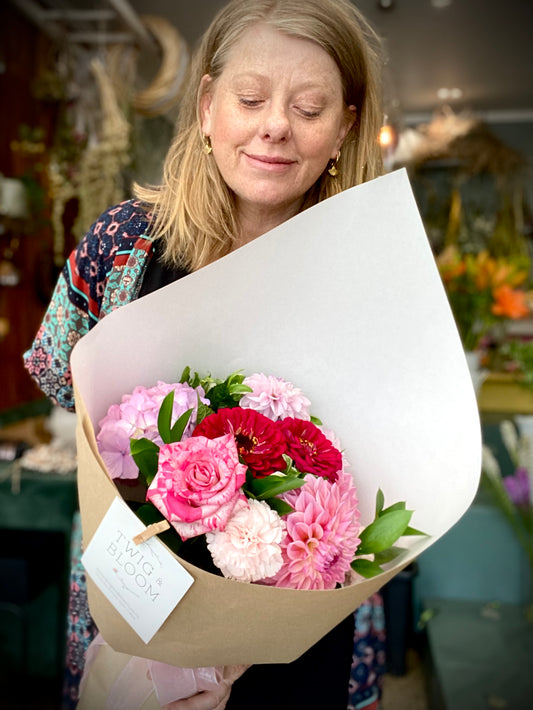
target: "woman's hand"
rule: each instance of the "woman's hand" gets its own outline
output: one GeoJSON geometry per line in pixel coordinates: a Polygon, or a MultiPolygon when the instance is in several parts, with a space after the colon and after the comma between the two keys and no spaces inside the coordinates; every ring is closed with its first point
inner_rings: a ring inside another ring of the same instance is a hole
{"type": "Polygon", "coordinates": [[[164,706],[161,710],[224,710],[227,702],[230,696],[232,683],[240,677],[249,666],[247,665],[233,665],[224,667],[223,679],[215,690],[201,692],[191,697],[175,701],[164,706]]]}

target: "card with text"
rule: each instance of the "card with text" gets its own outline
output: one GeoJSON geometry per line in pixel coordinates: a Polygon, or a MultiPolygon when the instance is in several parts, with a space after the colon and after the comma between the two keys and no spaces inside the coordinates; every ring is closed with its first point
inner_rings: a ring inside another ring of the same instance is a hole
{"type": "Polygon", "coordinates": [[[153,537],[137,546],[132,539],[146,528],[121,498],[115,498],[86,549],[81,560],[87,572],[102,592],[141,638],[147,644],[193,583],[194,579],[169,552],[157,538],[153,537]]]}

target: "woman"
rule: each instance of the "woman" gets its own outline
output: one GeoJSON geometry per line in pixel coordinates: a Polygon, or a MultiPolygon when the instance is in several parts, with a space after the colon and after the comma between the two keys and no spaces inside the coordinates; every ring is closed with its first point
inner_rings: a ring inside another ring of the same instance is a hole
{"type": "MultiPolygon", "coordinates": [[[[74,409],[69,366],[70,349],[97,321],[112,310],[208,264],[262,234],[319,201],[381,173],[381,157],[377,138],[381,124],[379,43],[373,31],[348,0],[233,0],[220,12],[207,31],[196,56],[180,112],[176,136],[165,160],[163,182],[159,188],[135,187],[136,199],[111,208],[96,221],[66,264],[32,348],[25,355],[26,366],[45,393],[62,406],[74,409]]],[[[266,707],[346,710],[354,632],[352,615],[293,664],[251,667],[230,687],[243,668],[228,668],[228,680],[219,690],[170,704],[171,710],[213,710],[266,707]]],[[[81,658],[92,633],[88,612],[83,616],[77,608],[77,618],[85,619],[82,632],[70,634],[81,646],[81,658]]]]}

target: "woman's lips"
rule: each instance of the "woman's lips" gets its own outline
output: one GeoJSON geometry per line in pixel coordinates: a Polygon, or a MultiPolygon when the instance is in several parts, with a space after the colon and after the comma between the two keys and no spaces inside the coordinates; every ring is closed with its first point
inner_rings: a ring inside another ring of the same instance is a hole
{"type": "Polygon", "coordinates": [[[251,154],[245,153],[246,156],[251,164],[266,170],[273,171],[282,171],[287,170],[289,166],[293,165],[296,161],[287,158],[276,156],[271,156],[251,154]]]}

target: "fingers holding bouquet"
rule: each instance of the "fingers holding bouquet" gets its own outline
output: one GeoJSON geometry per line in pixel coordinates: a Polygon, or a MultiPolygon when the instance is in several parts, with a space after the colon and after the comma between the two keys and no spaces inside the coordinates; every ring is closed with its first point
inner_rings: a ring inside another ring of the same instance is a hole
{"type": "Polygon", "coordinates": [[[224,710],[230,696],[232,684],[250,667],[246,665],[231,665],[224,667],[223,678],[217,688],[213,690],[201,692],[190,697],[172,702],[163,706],[161,710],[224,710]]]}

